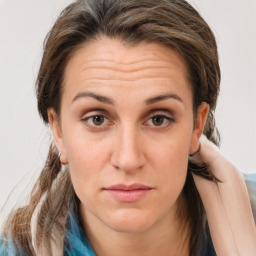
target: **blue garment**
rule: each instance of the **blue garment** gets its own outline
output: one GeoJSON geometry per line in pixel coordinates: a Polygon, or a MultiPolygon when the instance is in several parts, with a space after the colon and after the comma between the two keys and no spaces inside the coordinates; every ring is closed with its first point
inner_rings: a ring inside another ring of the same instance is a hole
{"type": "MultiPolygon", "coordinates": [[[[68,243],[65,247],[65,249],[64,256],[96,256],[96,255],[91,246],[84,233],[73,214],[69,215],[68,227],[66,233],[66,235],[68,243]]],[[[207,242],[205,250],[200,256],[216,256],[216,255],[210,235],[211,234],[207,234],[207,242]]]]}
{"type": "Polygon", "coordinates": [[[81,225],[79,225],[77,219],[78,219],[75,215],[75,214],[70,211],[67,225],[66,236],[66,243],[64,252],[64,256],[96,256],[96,255],[91,246],[82,229],[81,230],[81,225]]]}
{"type": "MultiPolygon", "coordinates": [[[[80,225],[77,217],[72,210],[70,210],[67,225],[66,236],[66,240],[64,252],[64,256],[97,256],[93,250],[80,225]]],[[[0,237],[0,256],[14,256],[18,255],[16,252],[14,245],[12,241],[8,241],[2,237],[0,237]]],[[[256,173],[254,174],[244,174],[247,184],[251,189],[253,191],[253,195],[256,201],[256,173]]],[[[210,234],[207,234],[207,240],[206,251],[200,256],[216,256],[216,255],[211,239],[210,234]]],[[[19,254],[19,256],[29,256],[24,254],[19,254]]]]}
{"type": "MultiPolygon", "coordinates": [[[[96,255],[91,246],[79,224],[78,225],[77,219],[74,214],[69,213],[69,216],[68,225],[66,233],[67,241],[68,241],[65,247],[65,249],[64,256],[96,256],[96,255]]],[[[199,256],[216,256],[216,254],[209,234],[207,234],[207,243],[205,252],[199,256]]]]}
{"type": "Polygon", "coordinates": [[[248,187],[251,189],[252,193],[254,199],[256,200],[256,173],[251,174],[247,174],[245,173],[243,174],[246,181],[248,187]]]}

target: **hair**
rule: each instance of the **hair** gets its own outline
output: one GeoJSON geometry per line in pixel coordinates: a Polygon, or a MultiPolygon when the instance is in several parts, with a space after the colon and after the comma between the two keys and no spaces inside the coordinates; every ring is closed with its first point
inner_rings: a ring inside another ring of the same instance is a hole
{"type": "MultiPolygon", "coordinates": [[[[220,82],[220,72],[217,47],[214,35],[208,25],[196,10],[184,0],[78,0],[73,3],[63,10],[44,42],[44,52],[36,83],[36,88],[39,113],[46,125],[49,123],[47,112],[48,108],[53,108],[59,117],[60,113],[63,79],[66,65],[77,50],[87,42],[98,39],[103,36],[119,40],[132,46],[141,43],[155,43],[163,45],[175,50],[183,57],[188,67],[188,76],[192,86],[194,115],[201,102],[209,103],[210,109],[204,132],[208,139],[218,145],[219,137],[215,127],[214,112],[218,95],[220,82]]],[[[20,246],[24,252],[30,255],[62,255],[65,242],[65,228],[71,203],[78,203],[70,178],[68,167],[62,167],[59,161],[56,147],[52,144],[44,167],[31,193],[30,200],[28,204],[10,214],[5,226],[5,231],[13,240],[16,246],[20,246]]],[[[206,224],[206,216],[202,202],[192,177],[192,172],[212,181],[216,181],[207,169],[197,169],[189,163],[186,182],[183,191],[187,205],[181,209],[186,217],[190,230],[188,236],[190,256],[198,256],[205,244],[206,224]],[[184,213],[189,208],[189,215],[184,213]]]]}

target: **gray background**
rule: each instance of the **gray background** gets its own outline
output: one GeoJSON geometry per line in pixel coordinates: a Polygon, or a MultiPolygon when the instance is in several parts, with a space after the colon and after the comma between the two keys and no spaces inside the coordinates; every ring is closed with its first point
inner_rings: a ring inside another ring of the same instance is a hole
{"type": "MultiPolygon", "coordinates": [[[[1,165],[0,192],[0,208],[5,207],[0,213],[0,224],[6,214],[16,202],[22,202],[26,197],[41,169],[45,159],[50,139],[50,132],[38,117],[35,98],[34,84],[39,65],[42,52],[42,45],[44,38],[62,9],[73,1],[63,0],[0,0],[0,145],[0,161],[1,165]],[[11,192],[7,205],[4,203],[11,192]]],[[[216,36],[219,47],[220,61],[222,72],[222,80],[219,101],[216,113],[217,125],[221,133],[222,141],[221,150],[241,171],[250,172],[256,172],[256,48],[256,0],[191,0],[190,2],[196,7],[212,28],[216,36]]]]}

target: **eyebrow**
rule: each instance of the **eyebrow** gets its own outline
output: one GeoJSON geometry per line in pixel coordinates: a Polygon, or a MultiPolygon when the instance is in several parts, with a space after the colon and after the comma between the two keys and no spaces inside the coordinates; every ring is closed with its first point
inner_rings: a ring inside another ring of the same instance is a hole
{"type": "Polygon", "coordinates": [[[73,102],[81,98],[88,97],[90,97],[95,99],[100,102],[112,105],[114,105],[114,101],[111,99],[105,96],[90,92],[82,92],[78,93],[73,99],[72,102],[73,102]]]}
{"type": "Polygon", "coordinates": [[[178,101],[182,103],[183,103],[183,100],[177,95],[173,93],[167,93],[169,94],[165,94],[157,96],[150,98],[145,101],[147,105],[156,103],[157,102],[168,99],[173,99],[178,101]]]}
{"type": "MultiPolygon", "coordinates": [[[[97,101],[111,105],[115,105],[115,101],[108,97],[98,94],[91,92],[80,92],[73,98],[72,102],[73,102],[81,98],[90,97],[96,99],[97,101]]],[[[148,98],[150,99],[145,100],[146,105],[150,105],[167,99],[173,99],[183,103],[183,100],[177,95],[173,93],[169,93],[167,94],[159,95],[154,97],[148,98]]]]}

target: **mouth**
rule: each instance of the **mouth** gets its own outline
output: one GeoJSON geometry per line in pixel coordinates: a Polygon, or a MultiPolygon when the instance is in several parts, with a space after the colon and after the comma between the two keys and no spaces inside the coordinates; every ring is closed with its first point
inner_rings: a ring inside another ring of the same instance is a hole
{"type": "Polygon", "coordinates": [[[102,189],[105,191],[115,200],[119,202],[126,203],[133,203],[137,202],[141,200],[148,195],[148,194],[153,188],[142,184],[136,183],[134,184],[129,185],[123,184],[118,184],[102,189]]]}

